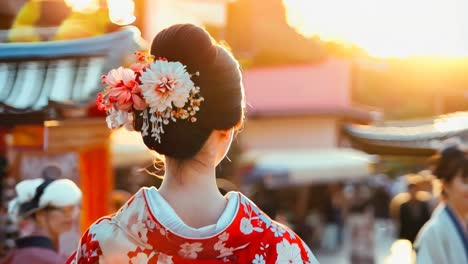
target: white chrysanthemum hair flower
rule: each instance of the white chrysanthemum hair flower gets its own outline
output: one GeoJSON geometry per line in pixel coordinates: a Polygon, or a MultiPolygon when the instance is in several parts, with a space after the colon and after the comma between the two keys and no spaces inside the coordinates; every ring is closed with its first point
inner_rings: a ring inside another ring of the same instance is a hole
{"type": "Polygon", "coordinates": [[[140,79],[142,92],[144,99],[153,112],[163,112],[174,107],[183,108],[190,98],[190,93],[195,87],[190,74],[186,71],[186,67],[181,62],[172,62],[161,60],[155,60],[142,74],[140,79]]]}

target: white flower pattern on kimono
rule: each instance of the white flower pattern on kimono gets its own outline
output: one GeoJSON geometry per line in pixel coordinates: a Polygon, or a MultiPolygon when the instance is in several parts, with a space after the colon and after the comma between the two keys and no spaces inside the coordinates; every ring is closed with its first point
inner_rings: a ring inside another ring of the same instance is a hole
{"type": "Polygon", "coordinates": [[[192,259],[196,259],[198,255],[199,252],[203,251],[202,243],[198,242],[196,242],[191,244],[187,242],[188,243],[185,243],[180,246],[181,248],[178,253],[179,253],[179,255],[185,258],[192,259]]]}
{"type": "Polygon", "coordinates": [[[226,232],[222,234],[218,237],[219,239],[219,240],[223,241],[227,241],[229,237],[229,234],[226,232]]]}
{"type": "Polygon", "coordinates": [[[271,230],[274,234],[275,237],[282,237],[283,235],[286,231],[284,228],[279,225],[275,223],[272,223],[271,226],[271,230]]]}
{"type": "Polygon", "coordinates": [[[144,264],[148,263],[149,259],[149,256],[144,253],[145,252],[140,252],[135,256],[130,259],[130,263],[133,264],[144,264]]]}
{"type": "Polygon", "coordinates": [[[145,223],[148,229],[150,230],[154,230],[156,226],[156,223],[149,217],[151,216],[147,216],[146,219],[145,223]]]}
{"type": "Polygon", "coordinates": [[[157,263],[155,264],[174,264],[173,259],[172,261],[172,256],[169,256],[162,253],[159,253],[157,263]]]}
{"type": "Polygon", "coordinates": [[[242,233],[247,235],[252,233],[253,231],[253,225],[252,225],[250,220],[249,219],[244,217],[245,218],[242,218],[240,225],[240,230],[242,233]]]}
{"type": "Polygon", "coordinates": [[[156,223],[155,222],[156,229],[159,230],[160,234],[164,236],[166,235],[166,230],[160,225],[156,223]]]}
{"type": "Polygon", "coordinates": [[[232,247],[230,248],[223,247],[220,251],[220,255],[217,257],[220,258],[225,257],[233,255],[233,253],[234,249],[232,247]]]}
{"type": "Polygon", "coordinates": [[[148,231],[145,224],[142,222],[135,222],[131,227],[131,232],[134,234],[138,234],[140,238],[143,242],[147,243],[148,239],[147,238],[147,233],[148,231]]]}
{"type": "Polygon", "coordinates": [[[282,242],[278,243],[276,247],[277,251],[277,257],[276,264],[286,264],[284,263],[293,264],[303,264],[303,262],[301,256],[301,251],[298,245],[295,243],[290,244],[287,240],[283,238],[282,242]]]}
{"type": "Polygon", "coordinates": [[[148,249],[152,249],[154,247],[150,244],[148,244],[148,239],[147,235],[148,231],[145,219],[141,219],[138,212],[136,212],[132,214],[131,215],[128,220],[127,226],[129,229],[130,233],[136,236],[144,243],[146,248],[148,249]]]}
{"type": "Polygon", "coordinates": [[[253,259],[252,264],[264,264],[266,263],[264,258],[263,255],[256,254],[254,260],[253,259]]]}
{"type": "Polygon", "coordinates": [[[227,248],[225,245],[225,241],[227,241],[229,237],[229,235],[228,233],[224,233],[219,236],[218,237],[219,240],[214,244],[214,248],[215,250],[220,252],[220,255],[219,253],[218,258],[220,258],[230,256],[233,254],[234,248],[227,248]]]}

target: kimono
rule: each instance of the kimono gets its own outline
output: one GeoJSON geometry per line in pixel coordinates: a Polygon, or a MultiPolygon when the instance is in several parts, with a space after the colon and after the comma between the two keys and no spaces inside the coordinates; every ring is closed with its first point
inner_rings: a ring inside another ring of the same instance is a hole
{"type": "Polygon", "coordinates": [[[414,246],[416,251],[416,260],[418,264],[443,264],[468,263],[468,240],[467,235],[453,213],[452,209],[444,204],[443,206],[436,208],[430,220],[423,227],[418,235],[414,246]]]}
{"type": "Polygon", "coordinates": [[[52,243],[47,237],[39,236],[30,236],[22,238],[16,240],[16,248],[12,250],[9,254],[2,259],[0,259],[0,264],[12,264],[23,263],[46,264],[62,264],[65,262],[66,258],[60,255],[56,252],[52,243]]]}
{"type": "Polygon", "coordinates": [[[149,263],[162,264],[199,263],[208,264],[237,263],[268,264],[272,263],[317,264],[318,262],[306,244],[292,231],[287,227],[272,220],[245,196],[237,192],[231,192],[227,194],[228,204],[220,219],[225,218],[222,222],[207,228],[213,230],[206,232],[196,233],[200,230],[189,230],[194,234],[189,233],[181,234],[172,228],[167,228],[174,223],[178,223],[177,216],[173,216],[170,211],[163,211],[164,204],[155,188],[142,188],[114,215],[102,218],[90,227],[83,236],[76,252],[71,255],[66,263],[76,264],[93,263],[149,263]]]}

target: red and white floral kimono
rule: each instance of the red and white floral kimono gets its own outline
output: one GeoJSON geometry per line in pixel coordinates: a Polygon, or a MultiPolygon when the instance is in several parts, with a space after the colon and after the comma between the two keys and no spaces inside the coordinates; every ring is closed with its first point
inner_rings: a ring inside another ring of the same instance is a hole
{"type": "Polygon", "coordinates": [[[164,215],[174,218],[179,218],[164,210],[166,206],[155,188],[143,188],[114,215],[102,218],[92,225],[82,238],[78,250],[68,259],[67,263],[77,264],[90,263],[110,263],[114,264],[125,263],[148,263],[163,264],[196,263],[213,264],[217,263],[262,264],[284,264],[288,263],[301,264],[317,264],[318,262],[303,241],[287,227],[273,221],[252,202],[239,192],[230,192],[227,196],[228,204],[222,217],[225,224],[212,225],[212,235],[197,236],[195,228],[192,236],[187,236],[187,232],[183,235],[175,232],[169,227],[181,219],[169,220],[164,215]]]}

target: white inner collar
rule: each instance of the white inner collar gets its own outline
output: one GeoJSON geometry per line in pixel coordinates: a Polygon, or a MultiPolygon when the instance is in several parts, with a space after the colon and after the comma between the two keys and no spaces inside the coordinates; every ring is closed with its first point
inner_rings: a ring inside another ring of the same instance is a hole
{"type": "Polygon", "coordinates": [[[203,238],[212,236],[220,232],[228,227],[235,217],[239,206],[238,199],[239,201],[239,195],[235,192],[228,192],[225,196],[228,201],[227,205],[217,222],[214,224],[198,228],[191,227],[184,223],[171,206],[161,195],[155,187],[152,187],[145,190],[150,209],[158,222],[174,233],[181,236],[189,238],[203,238]]]}

